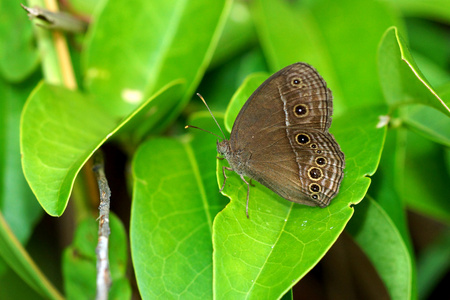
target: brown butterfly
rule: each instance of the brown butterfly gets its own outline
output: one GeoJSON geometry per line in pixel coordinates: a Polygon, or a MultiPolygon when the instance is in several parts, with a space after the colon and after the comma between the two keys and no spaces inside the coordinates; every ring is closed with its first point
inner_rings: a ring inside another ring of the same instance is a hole
{"type": "Polygon", "coordinates": [[[230,138],[217,143],[217,150],[228,162],[231,167],[223,167],[224,181],[221,190],[223,190],[227,177],[224,170],[232,170],[239,174],[248,187],[246,213],[248,218],[249,185],[244,176],[254,179],[289,201],[312,206],[326,207],[338,192],[344,173],[345,162],[344,155],[334,137],[329,131],[333,109],[332,94],[325,81],[312,66],[300,62],[288,66],[269,77],[250,97],[240,111],[234,123],[230,138]]]}

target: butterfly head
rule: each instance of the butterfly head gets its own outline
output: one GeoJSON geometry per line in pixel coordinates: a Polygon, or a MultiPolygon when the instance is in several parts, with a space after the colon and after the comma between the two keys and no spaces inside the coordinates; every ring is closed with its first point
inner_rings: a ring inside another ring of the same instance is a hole
{"type": "Polygon", "coordinates": [[[217,149],[218,153],[222,155],[226,158],[228,158],[228,157],[231,152],[231,146],[229,140],[223,139],[225,140],[219,141],[218,139],[217,144],[217,149]]]}

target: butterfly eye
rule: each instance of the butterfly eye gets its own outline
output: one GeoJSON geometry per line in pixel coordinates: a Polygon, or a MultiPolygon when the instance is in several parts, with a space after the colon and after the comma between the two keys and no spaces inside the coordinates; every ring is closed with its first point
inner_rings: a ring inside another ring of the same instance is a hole
{"type": "Polygon", "coordinates": [[[309,185],[309,189],[312,193],[316,193],[321,191],[321,189],[320,185],[316,184],[317,183],[313,183],[309,185]]]}
{"type": "Polygon", "coordinates": [[[291,81],[292,86],[299,87],[301,88],[305,86],[304,85],[301,79],[299,78],[293,78],[291,81]]]}
{"type": "Polygon", "coordinates": [[[299,133],[301,134],[297,134],[295,140],[296,138],[297,143],[300,144],[304,145],[309,143],[310,142],[310,138],[307,134],[303,133],[299,133]]]}
{"type": "Polygon", "coordinates": [[[296,117],[303,117],[307,115],[308,113],[308,107],[306,105],[302,104],[297,104],[299,105],[295,105],[293,110],[296,117]]]}
{"type": "Polygon", "coordinates": [[[322,170],[318,168],[313,167],[308,170],[308,175],[310,179],[316,181],[322,178],[323,176],[322,170]]]}
{"type": "Polygon", "coordinates": [[[321,166],[325,165],[327,161],[326,158],[322,157],[317,157],[315,161],[317,165],[321,166]]]}

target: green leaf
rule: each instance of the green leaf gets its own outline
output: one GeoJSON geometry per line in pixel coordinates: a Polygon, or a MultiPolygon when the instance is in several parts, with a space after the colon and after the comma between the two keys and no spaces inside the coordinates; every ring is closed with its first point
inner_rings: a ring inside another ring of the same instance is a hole
{"type": "Polygon", "coordinates": [[[223,30],[223,32],[219,40],[209,67],[212,68],[223,63],[228,63],[229,60],[239,52],[253,45],[257,44],[256,32],[251,17],[250,9],[248,3],[242,0],[232,1],[232,6],[223,30]]]}
{"type": "MultiPolygon", "coordinates": [[[[430,84],[436,88],[436,92],[443,101],[446,102],[444,95],[439,92],[441,86],[447,84],[450,80],[450,72],[445,69],[445,64],[440,64],[433,61],[432,58],[423,55],[419,53],[411,46],[411,54],[414,59],[416,63],[420,68],[421,71],[427,79],[430,84]]],[[[450,51],[448,51],[448,52],[450,56],[450,51]]],[[[443,41],[440,42],[443,43],[443,41]]],[[[448,101],[447,104],[448,107],[448,101]]]]}
{"type": "Polygon", "coordinates": [[[445,154],[445,149],[441,146],[410,131],[406,131],[403,140],[402,139],[404,162],[401,168],[398,172],[400,177],[400,194],[403,200],[410,208],[414,210],[438,220],[450,222],[450,203],[445,195],[448,195],[448,185],[450,181],[449,171],[443,166],[446,159],[445,154]]]}
{"type": "MultiPolygon", "coordinates": [[[[385,133],[385,128],[377,128],[378,117],[385,112],[385,108],[374,106],[369,109],[353,110],[334,118],[331,131],[335,136],[346,156],[345,175],[338,195],[329,207],[322,209],[303,206],[286,201],[267,188],[254,181],[255,187],[250,187],[249,220],[245,214],[247,185],[241,181],[237,174],[230,171],[224,191],[231,199],[230,204],[218,214],[214,222],[213,233],[214,257],[214,273],[215,277],[214,294],[216,298],[233,298],[244,297],[273,299],[282,296],[318,262],[332,245],[345,227],[353,212],[349,205],[358,203],[364,196],[371,181],[365,176],[374,174],[378,163],[385,133]]],[[[239,90],[229,107],[226,118],[228,127],[232,123],[237,111],[241,108],[247,96],[262,79],[261,75],[248,78],[239,90]]],[[[222,178],[222,167],[228,163],[221,161],[217,169],[218,177],[222,178]]]]}
{"type": "MultiPolygon", "coordinates": [[[[134,180],[130,235],[132,256],[139,290],[143,298],[212,298],[213,275],[212,270],[212,246],[211,241],[212,223],[215,215],[225,204],[226,199],[219,194],[215,177],[216,145],[215,137],[197,130],[191,138],[187,136],[181,139],[155,138],[144,143],[138,150],[134,158],[132,167],[134,180]]],[[[215,126],[209,115],[191,120],[191,124],[210,130],[215,126]]]]}
{"type": "MultiPolygon", "coordinates": [[[[96,294],[96,265],[97,261],[96,254],[96,249],[98,242],[98,222],[93,218],[87,218],[78,225],[72,245],[65,249],[63,257],[63,264],[64,284],[68,299],[94,299],[96,294]]],[[[110,214],[110,228],[111,234],[109,238],[109,263],[112,283],[109,295],[110,299],[131,299],[131,288],[126,278],[127,252],[127,238],[125,229],[120,221],[115,215],[110,214]]]]}
{"type": "Polygon", "coordinates": [[[0,255],[17,274],[32,288],[42,296],[49,299],[62,299],[62,297],[56,289],[51,284],[38,268],[20,243],[16,238],[5,221],[2,214],[0,212],[0,255]]]}
{"type": "Polygon", "coordinates": [[[24,177],[21,167],[19,132],[21,110],[25,102],[27,95],[31,90],[32,83],[28,85],[12,85],[0,80],[0,118],[2,121],[0,124],[0,210],[3,214],[6,221],[20,242],[25,243],[32,232],[33,227],[37,220],[42,216],[42,212],[24,177]]]}
{"type": "Polygon", "coordinates": [[[450,118],[441,112],[432,107],[427,106],[425,105],[417,104],[415,105],[410,105],[403,111],[401,119],[403,124],[407,125],[410,129],[433,141],[441,144],[450,148],[450,118]]]}
{"type": "Polygon", "coordinates": [[[103,5],[102,1],[79,0],[72,0],[70,4],[73,11],[87,15],[92,15],[98,7],[99,5],[103,5]]]}
{"type": "Polygon", "coordinates": [[[392,299],[412,299],[413,289],[413,273],[412,258],[398,230],[384,210],[374,201],[370,199],[367,199],[355,208],[355,213],[347,228],[347,229],[366,254],[373,264],[381,278],[385,284],[392,299]]]}
{"type": "Polygon", "coordinates": [[[414,258],[414,252],[409,234],[401,186],[404,164],[404,129],[398,130],[392,129],[388,132],[379,169],[375,175],[369,192],[378,202],[374,202],[370,197],[368,205],[356,206],[355,217],[350,221],[348,229],[353,235],[360,236],[356,238],[365,253],[371,260],[388,289],[392,299],[417,299],[417,282],[414,258]],[[389,245],[388,248],[379,249],[381,245],[389,245]]]}
{"type": "Polygon", "coordinates": [[[0,22],[0,72],[3,78],[15,82],[22,81],[34,71],[38,66],[39,56],[33,41],[33,31],[32,24],[21,7],[20,2],[4,0],[0,0],[0,6],[2,9],[2,22],[0,22]]]}
{"type": "Polygon", "coordinates": [[[3,272],[0,276],[0,280],[2,283],[2,287],[0,290],[0,298],[3,299],[35,299],[33,300],[47,299],[42,296],[34,290],[23,281],[12,269],[8,269],[7,272],[3,272]]]}
{"type": "Polygon", "coordinates": [[[395,226],[401,235],[404,243],[413,255],[413,250],[409,235],[405,209],[405,205],[400,196],[401,191],[399,182],[403,174],[399,170],[404,163],[404,156],[403,158],[404,146],[402,145],[403,139],[403,132],[396,130],[388,130],[379,167],[376,173],[373,177],[373,182],[368,193],[372,198],[377,199],[377,203],[388,216],[395,226]]]}
{"type": "Polygon", "coordinates": [[[60,216],[64,211],[70,195],[76,175],[95,150],[99,147],[113,134],[137,114],[145,112],[154,100],[160,97],[169,97],[177,91],[175,83],[166,87],[145,102],[129,116],[118,122],[95,104],[90,97],[84,94],[59,87],[47,85],[43,83],[38,86],[30,96],[22,112],[21,129],[21,141],[22,163],[25,176],[30,186],[41,205],[49,215],[60,216]]]}
{"type": "Polygon", "coordinates": [[[379,1],[355,1],[351,0],[337,1],[301,1],[293,2],[278,0],[258,0],[253,11],[262,46],[272,71],[278,70],[292,63],[299,61],[304,61],[314,66],[326,80],[333,93],[335,100],[335,115],[341,114],[346,107],[358,107],[370,104],[378,104],[382,102],[377,75],[376,54],[374,50],[378,46],[380,38],[388,26],[399,23],[392,10],[379,1]]]}
{"type": "MultiPolygon", "coordinates": [[[[208,72],[203,79],[201,84],[198,88],[198,92],[203,96],[208,103],[209,107],[213,110],[224,112],[234,94],[248,75],[256,72],[267,71],[267,69],[262,52],[259,48],[255,48],[246,52],[242,55],[236,57],[229,61],[225,64],[208,72]]],[[[204,110],[204,105],[193,96],[194,100],[189,103],[190,107],[196,106],[196,110],[204,110]]]]}
{"type": "Polygon", "coordinates": [[[391,27],[386,32],[379,47],[378,56],[379,77],[385,98],[390,105],[392,110],[401,105],[415,103],[427,105],[435,108],[450,117],[450,109],[434,90],[420,71],[410,53],[405,42],[395,27],[391,27]]]}
{"type": "Polygon", "coordinates": [[[286,294],[285,293],[281,299],[282,300],[293,300],[294,298],[293,294],[293,290],[291,288],[286,294]]]}
{"type": "Polygon", "coordinates": [[[394,6],[408,16],[416,16],[424,18],[428,18],[434,20],[438,19],[444,21],[450,22],[450,8],[448,4],[447,0],[429,0],[425,1],[421,0],[389,0],[388,2],[394,6]]]}
{"type": "Polygon", "coordinates": [[[186,83],[183,89],[183,100],[171,99],[167,110],[158,115],[160,119],[164,117],[164,113],[168,113],[172,116],[163,120],[165,122],[177,115],[184,106],[198,83],[211,58],[228,13],[231,2],[227,0],[210,1],[202,0],[187,0],[153,1],[142,0],[133,2],[108,1],[96,17],[90,31],[86,49],[84,53],[85,85],[89,91],[97,96],[97,101],[113,115],[122,117],[128,114],[140,104],[170,82],[181,79],[186,83]]]}
{"type": "Polygon", "coordinates": [[[25,176],[42,207],[51,215],[58,216],[62,214],[66,206],[76,175],[89,157],[114,128],[115,123],[106,113],[96,106],[83,94],[58,87],[45,84],[40,84],[33,92],[27,102],[22,113],[21,136],[21,147],[23,168],[25,176]]]}
{"type": "MultiPolygon", "coordinates": [[[[436,73],[444,73],[448,79],[449,74],[445,67],[450,51],[446,41],[448,38],[448,32],[444,26],[434,20],[429,20],[427,19],[410,17],[405,19],[408,35],[408,39],[415,58],[424,73],[432,84],[436,86],[440,85],[432,78],[436,76],[430,76],[426,69],[422,69],[423,62],[419,61],[421,55],[423,57],[422,61],[429,60],[429,64],[433,64],[441,69],[436,73]]],[[[437,79],[444,79],[440,75],[437,79]]]]}

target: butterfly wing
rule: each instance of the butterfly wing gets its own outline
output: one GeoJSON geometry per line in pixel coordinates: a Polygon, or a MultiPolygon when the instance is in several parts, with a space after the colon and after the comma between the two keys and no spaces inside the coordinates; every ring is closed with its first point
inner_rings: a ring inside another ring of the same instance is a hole
{"type": "Polygon", "coordinates": [[[327,206],[332,198],[337,194],[343,175],[343,170],[345,166],[344,155],[335,139],[328,131],[331,124],[332,106],[332,95],[325,82],[315,69],[306,63],[296,63],[281,70],[270,77],[254,92],[241,110],[234,124],[231,135],[230,145],[236,157],[229,159],[230,165],[240,173],[248,176],[258,181],[271,189],[287,200],[312,206],[327,206]]]}

